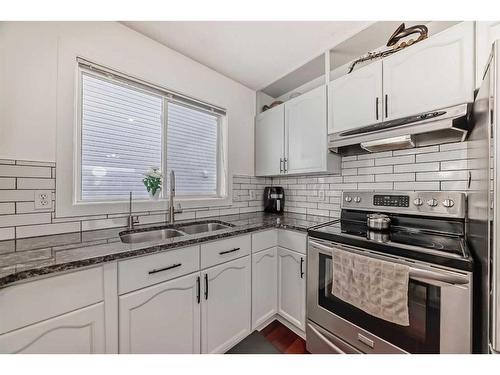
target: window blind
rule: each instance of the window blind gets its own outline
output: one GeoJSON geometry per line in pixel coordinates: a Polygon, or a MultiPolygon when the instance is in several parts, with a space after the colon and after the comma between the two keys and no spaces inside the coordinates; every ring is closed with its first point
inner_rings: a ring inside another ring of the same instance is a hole
{"type": "Polygon", "coordinates": [[[143,177],[151,167],[162,167],[162,127],[163,99],[160,95],[154,94],[96,75],[82,73],[81,134],[81,200],[85,201],[126,199],[131,190],[135,198],[147,198],[148,194],[142,182],[143,177]]]}
{"type": "Polygon", "coordinates": [[[169,102],[167,106],[168,121],[167,136],[167,173],[174,169],[176,176],[176,194],[186,196],[213,196],[218,194],[218,150],[219,116],[194,108],[180,104],[169,102]]]}

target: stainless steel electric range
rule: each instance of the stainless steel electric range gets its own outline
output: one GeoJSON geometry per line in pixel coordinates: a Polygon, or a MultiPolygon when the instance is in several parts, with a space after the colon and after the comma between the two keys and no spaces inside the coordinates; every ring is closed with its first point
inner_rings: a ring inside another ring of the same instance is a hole
{"type": "Polygon", "coordinates": [[[309,229],[307,277],[307,349],[313,353],[470,353],[472,346],[472,279],[473,261],[464,239],[466,195],[458,192],[373,192],[347,191],[342,195],[341,219],[309,229]],[[408,265],[410,269],[408,291],[409,326],[403,326],[375,317],[332,295],[332,252],[333,248],[383,260],[408,265]],[[382,220],[379,229],[371,229],[374,220],[382,220]],[[368,223],[369,215],[373,220],[368,223]]]}

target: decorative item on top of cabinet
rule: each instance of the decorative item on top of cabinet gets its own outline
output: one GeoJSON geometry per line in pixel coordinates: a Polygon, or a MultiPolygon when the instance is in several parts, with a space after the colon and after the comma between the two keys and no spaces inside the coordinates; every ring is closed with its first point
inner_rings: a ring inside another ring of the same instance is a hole
{"type": "Polygon", "coordinates": [[[376,52],[368,52],[367,55],[363,56],[352,62],[348,70],[348,74],[350,74],[358,63],[388,56],[427,38],[428,36],[428,28],[424,25],[417,25],[407,28],[403,22],[390,37],[386,45],[388,47],[392,47],[394,48],[376,52]],[[416,39],[409,39],[398,44],[397,43],[403,38],[405,38],[414,34],[420,34],[416,39]]]}

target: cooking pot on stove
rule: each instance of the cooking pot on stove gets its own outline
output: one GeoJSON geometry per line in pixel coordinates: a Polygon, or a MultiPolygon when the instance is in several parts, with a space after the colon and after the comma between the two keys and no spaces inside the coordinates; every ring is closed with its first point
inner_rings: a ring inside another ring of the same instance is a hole
{"type": "Polygon", "coordinates": [[[390,225],[390,221],[391,221],[388,215],[382,214],[377,214],[371,214],[367,215],[367,224],[368,228],[376,230],[385,230],[389,229],[390,225]]]}

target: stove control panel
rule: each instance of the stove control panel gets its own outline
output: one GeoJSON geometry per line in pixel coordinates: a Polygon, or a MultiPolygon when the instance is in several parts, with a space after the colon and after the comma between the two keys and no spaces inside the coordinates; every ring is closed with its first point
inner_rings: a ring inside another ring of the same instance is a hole
{"type": "Polygon", "coordinates": [[[376,206],[399,207],[409,207],[409,196],[405,195],[374,195],[373,198],[373,205],[376,206]]]}
{"type": "Polygon", "coordinates": [[[465,193],[455,192],[402,192],[398,191],[384,192],[350,191],[344,191],[341,203],[341,209],[348,209],[381,212],[394,212],[403,214],[437,216],[463,218],[465,215],[465,193]]]}

